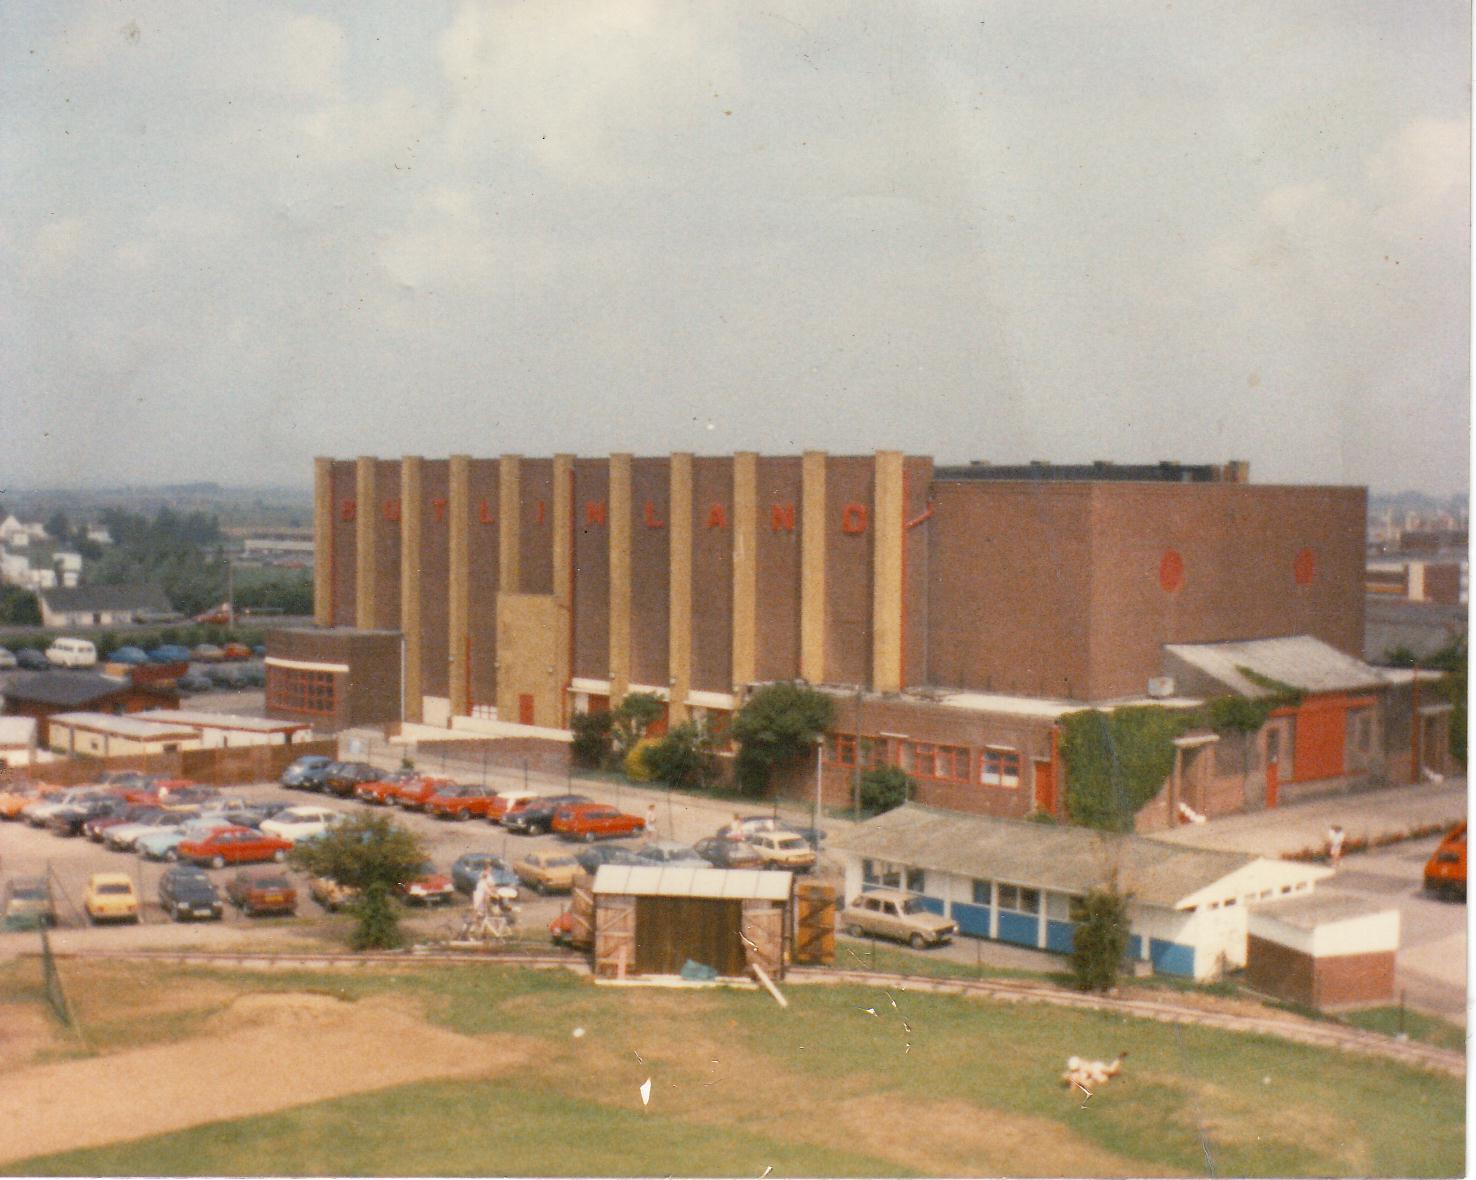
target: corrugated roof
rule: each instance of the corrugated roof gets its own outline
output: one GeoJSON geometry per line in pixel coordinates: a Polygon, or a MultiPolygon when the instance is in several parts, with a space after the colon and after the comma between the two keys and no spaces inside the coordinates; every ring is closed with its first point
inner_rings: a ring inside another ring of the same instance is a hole
{"type": "Polygon", "coordinates": [[[1142,902],[1171,908],[1188,903],[1192,895],[1262,859],[1240,853],[1191,848],[1133,835],[1108,834],[1085,828],[970,815],[907,804],[863,824],[846,836],[832,841],[833,846],[857,855],[983,879],[994,879],[1036,888],[1082,894],[1109,881],[1116,868],[1120,887],[1142,902]]]}
{"type": "Polygon", "coordinates": [[[276,720],[266,718],[188,710],[157,709],[139,712],[132,715],[140,719],[199,728],[218,728],[267,733],[287,732],[307,728],[305,722],[276,720]]]}
{"type": "Polygon", "coordinates": [[[792,874],[786,871],[752,870],[728,870],[712,868],[615,865],[608,864],[599,866],[592,890],[598,895],[664,896],[787,901],[790,893],[792,874]]]}
{"type": "Polygon", "coordinates": [[[1252,698],[1271,695],[1272,690],[1257,684],[1238,669],[1246,668],[1262,676],[1305,692],[1335,692],[1378,687],[1385,682],[1379,671],[1311,636],[1302,635],[1282,638],[1210,644],[1165,644],[1165,649],[1237,694],[1252,698]]]}
{"type": "Polygon", "coordinates": [[[43,589],[37,592],[48,608],[57,612],[139,610],[144,611],[170,611],[171,605],[161,586],[153,584],[129,584],[125,585],[93,585],[64,588],[43,589]]]}
{"type": "Polygon", "coordinates": [[[85,705],[123,691],[129,687],[128,681],[91,672],[58,669],[44,672],[37,672],[15,677],[3,688],[4,698],[66,707],[85,705]]]}
{"type": "Polygon", "coordinates": [[[85,711],[54,714],[48,721],[53,725],[76,726],[134,739],[154,739],[174,737],[189,738],[196,736],[196,731],[186,726],[163,724],[156,722],[135,719],[132,715],[117,715],[85,711]]]}

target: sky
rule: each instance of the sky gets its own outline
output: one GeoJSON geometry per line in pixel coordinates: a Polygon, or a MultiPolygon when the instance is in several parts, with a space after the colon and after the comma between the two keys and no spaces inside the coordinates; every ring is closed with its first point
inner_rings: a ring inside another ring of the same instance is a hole
{"type": "Polygon", "coordinates": [[[1470,4],[1448,0],[1245,0],[680,3],[458,0],[322,3],[6,0],[0,22],[0,486],[198,481],[309,484],[313,456],[903,451],[947,462],[1249,460],[1254,482],[1345,483],[1446,494],[1467,488],[1470,468],[1470,4]]]}

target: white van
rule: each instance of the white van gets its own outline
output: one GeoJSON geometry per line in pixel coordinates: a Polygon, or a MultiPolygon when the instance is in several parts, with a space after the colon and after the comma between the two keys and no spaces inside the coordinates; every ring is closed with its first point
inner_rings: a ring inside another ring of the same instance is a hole
{"type": "Polygon", "coordinates": [[[72,638],[57,638],[46,651],[45,655],[49,662],[55,665],[65,667],[94,667],[98,659],[95,645],[90,641],[72,638]]]}

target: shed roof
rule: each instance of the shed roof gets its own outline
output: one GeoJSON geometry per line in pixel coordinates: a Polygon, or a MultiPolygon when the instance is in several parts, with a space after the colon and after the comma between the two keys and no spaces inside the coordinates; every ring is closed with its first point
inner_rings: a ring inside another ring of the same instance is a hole
{"type": "Polygon", "coordinates": [[[1257,906],[1254,913],[1276,920],[1294,928],[1311,931],[1328,924],[1385,913],[1398,908],[1392,902],[1333,891],[1321,891],[1266,902],[1257,906]]]}
{"type": "Polygon", "coordinates": [[[35,718],[20,716],[0,717],[0,748],[25,747],[35,742],[37,724],[35,718]]]}
{"type": "Polygon", "coordinates": [[[155,709],[132,714],[140,719],[192,727],[197,729],[214,728],[265,733],[293,732],[309,727],[307,723],[299,721],[280,720],[258,717],[190,710],[155,709]]]}
{"type": "Polygon", "coordinates": [[[131,715],[117,715],[93,712],[81,711],[53,715],[49,720],[52,725],[75,726],[136,740],[150,740],[170,738],[190,738],[196,736],[196,731],[186,726],[172,725],[137,719],[131,715]]]}
{"type": "Polygon", "coordinates": [[[607,864],[599,867],[592,887],[595,895],[673,896],[724,899],[753,899],[787,901],[790,893],[792,874],[786,871],[752,870],[729,870],[712,868],[615,865],[607,864]]]}
{"type": "Polygon", "coordinates": [[[92,585],[64,588],[43,589],[38,592],[48,608],[55,612],[122,611],[127,610],[164,612],[173,609],[162,588],[156,584],[141,583],[120,585],[92,585]]]}
{"type": "Polygon", "coordinates": [[[1164,649],[1239,695],[1252,698],[1272,695],[1272,691],[1244,674],[1242,668],[1307,693],[1334,692],[1381,687],[1386,682],[1378,670],[1309,635],[1211,644],[1167,644],[1164,649]]]}
{"type": "Polygon", "coordinates": [[[69,707],[74,707],[92,703],[127,689],[131,686],[127,680],[91,672],[58,669],[44,672],[36,672],[14,677],[3,689],[5,699],[69,707]]]}
{"type": "Polygon", "coordinates": [[[1107,883],[1116,869],[1120,887],[1141,903],[1183,909],[1220,896],[1238,896],[1263,886],[1259,878],[1315,881],[1328,874],[1317,866],[1267,860],[1241,853],[1187,847],[1134,835],[1110,834],[1076,826],[1043,824],[950,812],[910,803],[879,816],[831,843],[853,854],[984,879],[996,879],[1031,887],[1081,894],[1107,883]]]}

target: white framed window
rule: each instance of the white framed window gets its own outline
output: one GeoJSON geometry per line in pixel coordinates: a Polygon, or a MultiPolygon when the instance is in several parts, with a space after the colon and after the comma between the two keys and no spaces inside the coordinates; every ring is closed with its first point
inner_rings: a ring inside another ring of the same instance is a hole
{"type": "Polygon", "coordinates": [[[982,785],[1013,788],[1019,786],[1020,776],[1020,755],[1018,750],[1007,748],[987,747],[982,751],[980,778],[982,785]]]}

